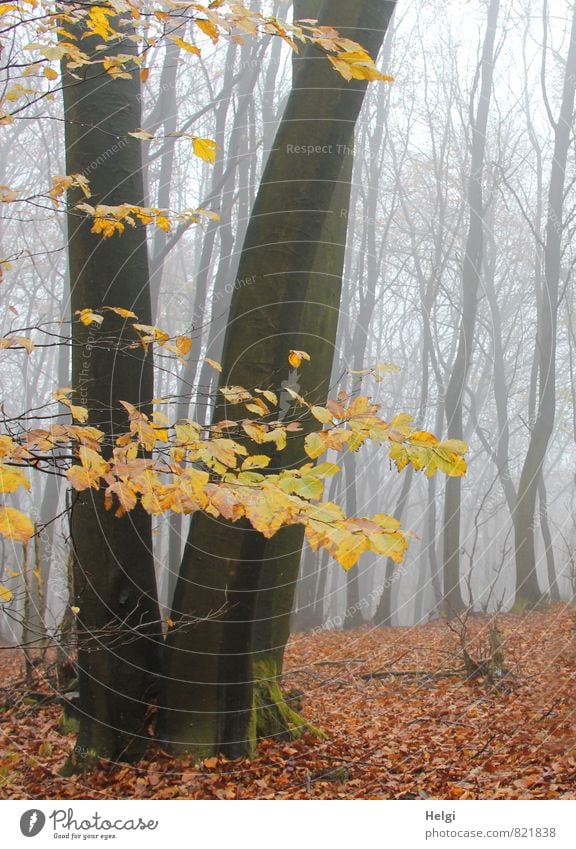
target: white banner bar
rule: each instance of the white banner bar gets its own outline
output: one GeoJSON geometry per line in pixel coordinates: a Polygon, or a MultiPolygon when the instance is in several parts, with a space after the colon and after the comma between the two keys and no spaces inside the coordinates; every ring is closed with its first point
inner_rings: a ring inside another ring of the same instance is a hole
{"type": "Polygon", "coordinates": [[[350,848],[368,842],[377,849],[398,845],[411,849],[423,847],[496,847],[528,847],[572,849],[576,846],[576,801],[283,801],[7,801],[1,802],[2,845],[9,849],[26,846],[34,848],[77,845],[112,846],[123,849],[177,845],[184,839],[186,847],[209,845],[217,849],[232,845],[237,849],[249,849],[270,843],[279,849],[307,848],[316,844],[350,848]]]}

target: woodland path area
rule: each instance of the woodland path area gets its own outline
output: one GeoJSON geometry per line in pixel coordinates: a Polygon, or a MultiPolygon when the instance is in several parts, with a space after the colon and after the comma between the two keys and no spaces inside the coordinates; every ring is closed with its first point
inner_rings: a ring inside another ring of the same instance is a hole
{"type": "MultiPolygon", "coordinates": [[[[555,605],[544,612],[499,615],[496,624],[502,640],[505,674],[492,684],[481,674],[471,678],[462,673],[462,642],[442,619],[420,627],[317,632],[292,636],[287,653],[285,688],[301,704],[304,717],[324,730],[327,738],[320,741],[308,735],[294,742],[263,740],[253,761],[209,758],[200,764],[170,757],[151,744],[149,757],[137,765],[103,763],[89,776],[60,777],[59,772],[75,743],[74,735],[63,735],[58,729],[62,707],[53,703],[42,704],[40,682],[34,699],[24,696],[22,655],[14,649],[0,652],[2,680],[0,715],[0,798],[45,799],[317,799],[576,799],[576,610],[568,605],[555,605]]],[[[474,614],[466,623],[466,650],[476,659],[486,655],[493,618],[474,614]]]]}

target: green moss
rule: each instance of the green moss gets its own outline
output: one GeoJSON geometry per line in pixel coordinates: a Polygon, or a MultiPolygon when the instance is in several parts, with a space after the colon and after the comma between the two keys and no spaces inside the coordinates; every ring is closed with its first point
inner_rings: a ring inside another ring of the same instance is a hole
{"type": "Polygon", "coordinates": [[[97,752],[93,749],[80,750],[77,746],[70,754],[60,771],[61,777],[70,777],[70,776],[93,771],[99,765],[99,758],[97,752]]]}
{"type": "Polygon", "coordinates": [[[283,740],[298,739],[305,731],[310,733],[322,739],[326,736],[322,731],[306,721],[299,713],[291,708],[287,702],[280,686],[276,663],[273,658],[267,657],[254,662],[253,671],[255,679],[252,718],[248,737],[254,749],[259,738],[271,738],[283,740]]]}
{"type": "Polygon", "coordinates": [[[74,733],[77,734],[80,729],[80,722],[79,717],[72,715],[65,711],[64,711],[58,723],[58,730],[61,734],[66,735],[74,733]]]}
{"type": "Polygon", "coordinates": [[[527,599],[522,596],[517,597],[512,607],[510,612],[516,615],[523,615],[530,612],[537,612],[544,613],[550,608],[550,600],[548,596],[544,594],[538,601],[534,602],[527,599]]]}

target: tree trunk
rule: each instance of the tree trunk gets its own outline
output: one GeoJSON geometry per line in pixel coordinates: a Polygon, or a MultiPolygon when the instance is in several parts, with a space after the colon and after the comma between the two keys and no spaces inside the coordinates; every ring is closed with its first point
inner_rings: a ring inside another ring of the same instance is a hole
{"type": "MultiPolygon", "coordinates": [[[[120,519],[104,508],[102,491],[87,490],[74,495],[71,522],[79,642],[78,653],[81,711],[78,745],[95,755],[113,759],[139,757],[146,745],[145,716],[152,674],[156,670],[159,624],[152,550],[151,518],[139,508],[120,519]]],[[[141,142],[126,135],[141,126],[139,73],[136,65],[130,79],[112,79],[98,63],[79,70],[80,80],[63,69],[67,174],[84,173],[90,180],[93,204],[143,204],[141,142]]],[[[125,400],[148,412],[153,394],[152,354],[141,348],[125,350],[126,341],[134,342],[134,334],[120,317],[108,312],[102,329],[73,322],[72,377],[76,402],[90,409],[90,423],[105,432],[108,452],[116,437],[127,430],[127,418],[118,401],[125,400]]],[[[122,235],[106,241],[91,232],[91,222],[73,210],[79,193],[70,191],[68,218],[71,289],[71,312],[108,305],[134,310],[142,323],[151,324],[146,234],[144,227],[128,227],[122,235]]],[[[107,44],[107,55],[136,53],[136,45],[129,40],[107,44]]],[[[91,37],[82,40],[82,48],[90,53],[98,39],[91,37]]]]}
{"type": "MultiPolygon", "coordinates": [[[[490,0],[482,56],[476,77],[480,82],[480,91],[476,115],[471,104],[470,115],[472,135],[471,166],[468,182],[469,227],[462,273],[462,286],[463,302],[458,347],[446,393],[445,403],[448,437],[463,440],[463,397],[467,382],[474,345],[477,302],[483,256],[483,192],[482,187],[488,114],[492,92],[495,55],[495,43],[499,6],[499,0],[490,0]]],[[[446,481],[444,513],[444,597],[448,615],[455,617],[464,607],[460,586],[460,517],[462,480],[458,477],[448,477],[446,481]]]]}
{"type": "Polygon", "coordinates": [[[573,16],[559,117],[554,126],[554,150],[549,183],[544,260],[544,284],[539,307],[539,392],[536,416],[518,488],[518,501],[514,520],[517,588],[515,601],[530,605],[538,604],[542,597],[536,570],[534,522],[539,480],[554,424],[556,401],[556,346],[558,299],[561,261],[561,242],[564,226],[563,222],[566,167],[572,131],[576,85],[576,5],[573,16]]]}
{"type": "MultiPolygon", "coordinates": [[[[334,199],[346,157],[351,157],[355,125],[367,84],[354,80],[347,83],[311,48],[303,50],[293,88],[263,177],[245,239],[237,276],[253,280],[251,285],[234,290],[224,348],[222,383],[254,387],[278,387],[284,378],[289,379],[288,349],[304,349],[311,355],[310,367],[298,371],[299,391],[310,403],[323,404],[327,398],[337,324],[344,248],[334,199]],[[319,240],[326,239],[330,220],[336,234],[330,251],[323,251],[329,264],[321,272],[315,268],[319,240]]],[[[277,681],[289,627],[303,534],[301,527],[284,528],[268,541],[242,523],[233,525],[198,514],[193,518],[176,593],[178,604],[172,619],[185,612],[225,611],[187,632],[178,631],[170,636],[162,731],[171,749],[205,754],[219,751],[238,756],[253,751],[258,732],[298,734],[301,722],[278,697],[277,681]],[[188,659],[192,654],[195,659],[192,674],[188,659]]],[[[373,56],[377,54],[395,3],[372,0],[351,4],[345,0],[324,0],[319,20],[361,43],[373,56]]],[[[302,433],[281,455],[273,458],[272,468],[296,466],[305,461],[302,433]]],[[[246,413],[218,405],[214,420],[246,413]]]]}

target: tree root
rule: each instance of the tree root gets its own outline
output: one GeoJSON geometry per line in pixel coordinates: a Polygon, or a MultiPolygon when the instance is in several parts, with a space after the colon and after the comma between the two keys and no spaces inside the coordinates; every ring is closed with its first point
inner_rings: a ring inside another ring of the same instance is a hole
{"type": "Polygon", "coordinates": [[[256,661],[254,665],[254,679],[255,677],[251,737],[254,747],[258,739],[269,738],[284,740],[290,740],[297,739],[307,732],[321,739],[325,739],[326,735],[321,730],[304,719],[300,713],[290,706],[290,702],[296,704],[301,700],[301,695],[287,699],[280,685],[275,662],[267,658],[256,661]]]}

